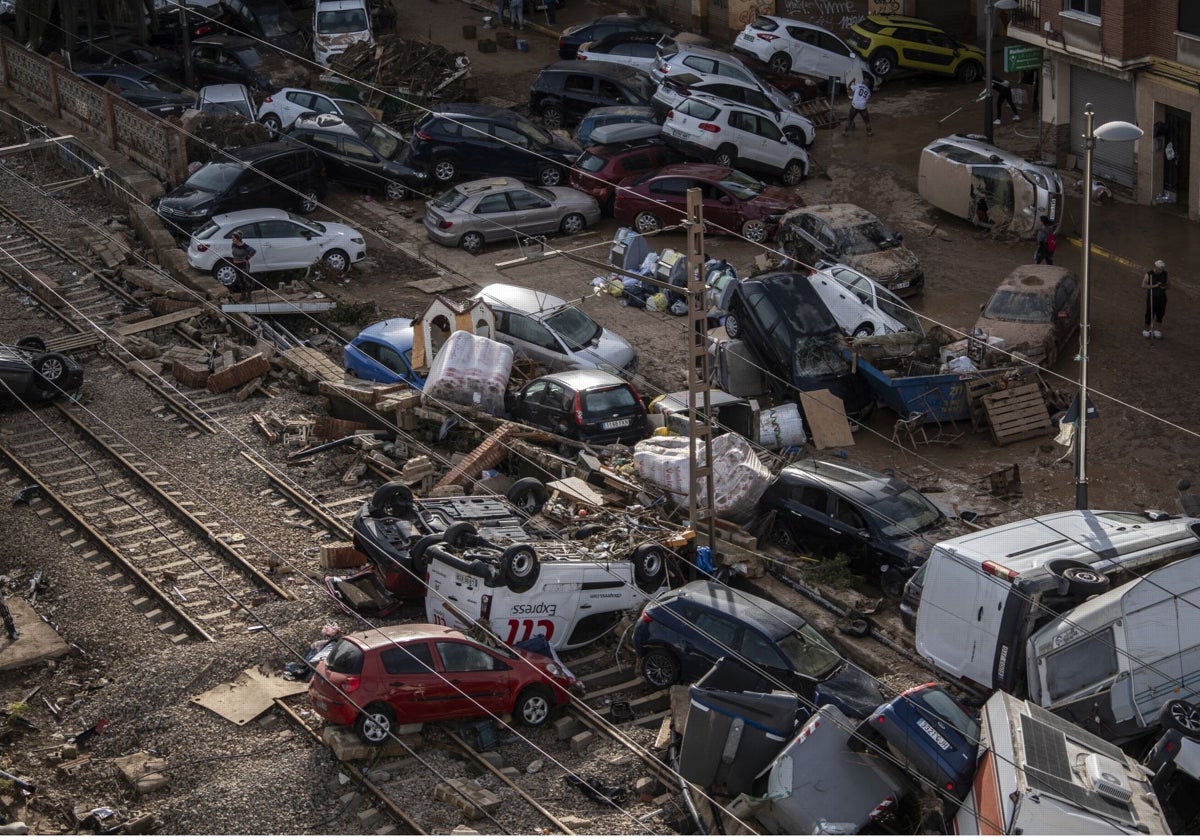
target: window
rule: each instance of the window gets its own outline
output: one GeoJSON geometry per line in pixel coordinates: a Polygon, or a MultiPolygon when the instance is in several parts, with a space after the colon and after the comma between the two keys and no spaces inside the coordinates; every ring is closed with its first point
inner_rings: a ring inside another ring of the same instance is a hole
{"type": "Polygon", "coordinates": [[[530,191],[526,190],[517,190],[509,194],[513,209],[518,211],[532,209],[542,209],[550,206],[549,202],[530,191]]]}
{"type": "Polygon", "coordinates": [[[1192,0],[1179,0],[1178,19],[1178,29],[1182,32],[1195,36],[1200,36],[1200,5],[1192,0]]]}
{"type": "Polygon", "coordinates": [[[850,503],[846,500],[835,496],[834,518],[851,528],[857,530],[861,530],[865,529],[865,522],[860,512],[850,503]]]}
{"type": "Polygon", "coordinates": [[[338,145],[337,138],[333,136],[324,134],[313,133],[310,140],[313,149],[318,152],[322,151],[336,154],[338,151],[338,145]]]}
{"type": "Polygon", "coordinates": [[[755,133],[769,140],[773,140],[779,142],[783,140],[783,134],[775,124],[765,117],[757,117],[757,129],[755,133]]]}
{"type": "Polygon", "coordinates": [[[486,141],[490,135],[488,122],[477,120],[462,120],[461,127],[456,126],[451,129],[448,125],[446,131],[452,136],[458,136],[461,128],[461,134],[465,139],[477,142],[486,141]]]}
{"type": "Polygon", "coordinates": [[[927,35],[927,43],[931,46],[948,50],[954,50],[956,46],[953,40],[943,33],[935,32],[929,32],[927,35]]]}
{"type": "Polygon", "coordinates": [[[515,313],[507,313],[507,317],[502,330],[514,338],[557,352],[562,352],[551,333],[545,327],[528,317],[515,313]]]}
{"type": "Polygon", "coordinates": [[[695,622],[698,630],[711,642],[731,651],[736,649],[739,632],[739,626],[732,621],[721,616],[706,612],[700,614],[695,622]]]}
{"type": "Polygon", "coordinates": [[[1089,688],[1101,682],[1111,680],[1119,671],[1113,629],[1109,626],[1075,644],[1060,648],[1047,656],[1045,670],[1049,702],[1055,702],[1064,697],[1089,688]]]}
{"type": "Polygon", "coordinates": [[[729,115],[729,124],[731,128],[751,133],[755,133],[756,125],[756,119],[754,115],[744,112],[732,111],[729,115]]]}
{"type": "Polygon", "coordinates": [[[565,90],[572,92],[589,94],[593,92],[594,87],[594,83],[592,78],[588,76],[575,74],[567,75],[564,85],[565,90]]]}
{"type": "Polygon", "coordinates": [[[386,673],[391,674],[421,674],[433,672],[433,661],[427,643],[421,642],[397,647],[387,648],[381,652],[380,658],[386,673]]]}
{"type": "Polygon", "coordinates": [[[494,128],[496,138],[503,142],[513,144],[522,148],[528,148],[530,144],[529,138],[523,134],[503,126],[496,125],[494,128]]]}
{"type": "Polygon", "coordinates": [[[700,120],[711,120],[718,116],[720,112],[718,108],[696,99],[687,99],[675,107],[677,111],[700,120]]]}
{"type": "Polygon", "coordinates": [[[499,193],[485,196],[479,201],[475,212],[479,214],[491,214],[508,212],[510,209],[506,193],[499,193]]]}
{"type": "Polygon", "coordinates": [[[316,110],[313,106],[316,96],[311,93],[299,91],[293,91],[286,94],[286,99],[297,106],[306,110],[316,110]]]}
{"type": "Polygon", "coordinates": [[[306,231],[290,221],[282,220],[266,220],[258,223],[259,235],[264,238],[282,239],[287,238],[303,238],[306,231]]]}
{"type": "Polygon", "coordinates": [[[650,193],[657,195],[685,196],[687,190],[691,185],[691,180],[683,178],[663,178],[652,183],[650,187],[650,193]]]}
{"type": "Polygon", "coordinates": [[[313,96],[312,109],[319,113],[336,113],[336,108],[333,102],[327,98],[322,96],[313,96]]]}
{"type": "Polygon", "coordinates": [[[828,492],[819,488],[808,486],[792,487],[789,496],[801,505],[812,509],[823,514],[827,511],[828,504],[828,492]]]}
{"type": "Polygon", "coordinates": [[[601,98],[623,104],[627,102],[627,98],[617,86],[611,82],[602,79],[599,83],[599,93],[601,98]]]}
{"type": "Polygon", "coordinates": [[[436,646],[446,672],[462,672],[504,670],[505,666],[485,651],[468,644],[452,642],[437,642],[436,646]]]}
{"type": "Polygon", "coordinates": [[[718,74],[718,66],[716,62],[710,59],[693,56],[688,56],[683,62],[684,65],[700,73],[714,75],[718,74]]]}
{"type": "Polygon", "coordinates": [[[779,669],[787,669],[787,664],[780,654],[763,636],[752,630],[746,630],[740,652],[750,662],[762,666],[779,669]]]}
{"type": "Polygon", "coordinates": [[[343,149],[346,156],[358,160],[373,162],[376,160],[376,155],[367,145],[356,140],[343,138],[343,149]]]}
{"type": "MultiPolygon", "coordinates": [[[[1097,17],[1101,17],[1101,4],[1102,0],[1065,0],[1063,8],[1067,11],[1090,15],[1097,17]]],[[[1192,5],[1185,2],[1181,2],[1181,7],[1184,5],[1192,5]]]]}

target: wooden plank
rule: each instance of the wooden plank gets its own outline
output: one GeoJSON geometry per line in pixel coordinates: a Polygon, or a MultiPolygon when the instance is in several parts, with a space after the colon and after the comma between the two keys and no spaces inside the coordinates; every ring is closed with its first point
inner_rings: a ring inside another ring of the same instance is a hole
{"type": "Polygon", "coordinates": [[[826,389],[800,392],[800,397],[805,423],[808,427],[813,444],[818,449],[853,446],[854,441],[849,423],[846,417],[842,400],[826,389]]]}
{"type": "Polygon", "coordinates": [[[986,395],[982,399],[985,414],[995,443],[1001,445],[1044,435],[1051,429],[1049,414],[1037,383],[1031,383],[986,395]]]}
{"type": "Polygon", "coordinates": [[[573,476],[568,478],[552,481],[546,484],[547,488],[558,491],[570,497],[577,502],[595,508],[605,506],[605,499],[597,493],[582,479],[573,476]]]}
{"type": "Polygon", "coordinates": [[[199,307],[191,307],[180,311],[130,324],[123,324],[113,327],[112,331],[118,335],[125,336],[174,324],[202,314],[203,309],[199,307]]]}

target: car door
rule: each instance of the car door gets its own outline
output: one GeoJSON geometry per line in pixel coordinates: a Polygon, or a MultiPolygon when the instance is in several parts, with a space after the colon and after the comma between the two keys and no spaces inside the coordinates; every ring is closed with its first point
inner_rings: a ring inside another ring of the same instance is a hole
{"type": "Polygon", "coordinates": [[[570,121],[576,121],[593,108],[603,104],[615,104],[601,102],[598,90],[598,78],[589,74],[579,73],[566,73],[563,82],[562,96],[564,112],[570,121]]]}
{"type": "Polygon", "coordinates": [[[490,168],[483,170],[525,179],[534,179],[542,163],[542,157],[530,151],[532,144],[530,138],[523,133],[502,125],[493,125],[494,138],[492,142],[490,168]]]}
{"type": "Polygon", "coordinates": [[[924,63],[926,68],[948,74],[957,60],[959,51],[957,43],[949,36],[941,32],[925,31],[924,63]]]}
{"type": "Polygon", "coordinates": [[[834,556],[839,553],[847,555],[850,559],[851,567],[864,574],[872,576],[877,572],[881,561],[881,555],[873,545],[869,523],[859,505],[853,501],[835,493],[831,493],[831,506],[829,512],[829,536],[826,543],[826,556],[834,556]]]}
{"type": "Polygon", "coordinates": [[[445,694],[443,683],[435,670],[433,657],[428,642],[420,641],[380,649],[377,692],[376,696],[390,704],[396,712],[397,720],[401,722],[429,720],[431,714],[437,714],[445,694]]]}
{"type": "Polygon", "coordinates": [[[492,134],[492,125],[486,120],[461,118],[461,140],[455,145],[460,157],[458,164],[464,174],[489,173],[499,175],[512,175],[511,152],[507,153],[492,134]]]}
{"type": "Polygon", "coordinates": [[[811,281],[823,301],[842,330],[848,334],[852,333],[857,324],[861,323],[862,307],[858,299],[851,291],[849,287],[852,278],[843,276],[831,267],[826,271],[821,271],[811,275],[811,281]]]}
{"type": "Polygon", "coordinates": [[[782,524],[790,533],[797,548],[801,551],[807,551],[820,555],[827,555],[831,546],[833,526],[829,513],[831,494],[824,488],[805,483],[791,483],[785,489],[779,501],[776,516],[782,515],[782,524]]]}
{"type": "Polygon", "coordinates": [[[220,71],[221,50],[218,45],[202,44],[193,47],[192,54],[193,71],[199,86],[229,81],[220,71]]]}
{"type": "Polygon", "coordinates": [[[544,196],[529,189],[522,188],[509,191],[509,199],[515,215],[515,225],[522,233],[537,234],[557,232],[559,226],[558,209],[553,202],[544,196]]]}
{"type": "Polygon", "coordinates": [[[548,328],[528,316],[519,313],[502,311],[497,313],[497,339],[513,348],[515,354],[546,365],[552,370],[561,370],[569,366],[569,356],[555,336],[548,328]]]}
{"type": "Polygon", "coordinates": [[[512,210],[507,191],[499,191],[489,193],[481,197],[475,207],[473,226],[481,232],[488,241],[515,237],[514,229],[518,222],[517,214],[512,210]]]}
{"type": "Polygon", "coordinates": [[[304,134],[301,142],[305,142],[321,157],[325,164],[327,176],[338,181],[345,181],[353,177],[347,162],[342,156],[339,142],[340,138],[335,134],[322,131],[311,131],[304,134]]]}
{"type": "Polygon", "coordinates": [[[787,141],[779,127],[768,118],[760,115],[753,115],[753,140],[746,153],[747,157],[752,157],[760,167],[768,171],[776,172],[781,171],[790,159],[791,152],[787,141]]]}
{"type": "Polygon", "coordinates": [[[267,254],[262,271],[276,271],[305,268],[313,264],[320,256],[320,246],[313,244],[314,231],[290,220],[282,219],[263,220],[257,224],[262,244],[259,252],[267,254]]]}
{"type": "Polygon", "coordinates": [[[1079,321],[1080,297],[1078,285],[1073,275],[1065,275],[1055,290],[1055,301],[1054,337],[1056,347],[1061,350],[1068,339],[1078,327],[1079,321]]]}
{"type": "Polygon", "coordinates": [[[707,610],[696,610],[692,619],[692,627],[684,629],[681,635],[681,677],[684,684],[696,681],[708,671],[718,658],[738,654],[743,626],[731,617],[707,610]]]}
{"type": "Polygon", "coordinates": [[[282,125],[286,126],[292,124],[300,114],[316,110],[313,106],[315,95],[309,91],[291,90],[282,98],[279,117],[282,125]]]}
{"type": "Polygon", "coordinates": [[[255,164],[262,174],[257,179],[263,183],[260,189],[260,203],[248,206],[261,207],[287,208],[296,206],[299,202],[298,191],[307,186],[308,174],[306,160],[307,154],[284,153],[271,156],[260,161],[255,164]]]}
{"type": "Polygon", "coordinates": [[[694,179],[682,177],[666,177],[651,180],[647,191],[655,204],[646,208],[658,216],[664,224],[676,224],[686,216],[686,192],[695,183],[694,179]]]}
{"type": "Polygon", "coordinates": [[[560,383],[547,380],[539,380],[530,384],[523,393],[517,417],[545,430],[557,432],[565,425],[564,421],[569,408],[570,393],[560,383]]]}
{"type": "Polygon", "coordinates": [[[695,180],[693,185],[701,188],[703,201],[703,211],[705,223],[714,227],[717,233],[731,232],[740,233],[742,216],[738,200],[718,184],[710,181],[695,180]]]}
{"type": "Polygon", "coordinates": [[[447,719],[477,717],[490,713],[503,713],[511,711],[510,682],[511,667],[483,648],[465,641],[445,640],[434,643],[441,665],[440,673],[448,683],[443,691],[444,701],[438,711],[440,718],[447,719]]]}
{"type": "Polygon", "coordinates": [[[344,165],[345,176],[343,180],[347,183],[354,184],[366,189],[375,189],[382,180],[383,161],[377,152],[359,139],[344,136],[340,138],[341,148],[341,155],[344,165]]]}

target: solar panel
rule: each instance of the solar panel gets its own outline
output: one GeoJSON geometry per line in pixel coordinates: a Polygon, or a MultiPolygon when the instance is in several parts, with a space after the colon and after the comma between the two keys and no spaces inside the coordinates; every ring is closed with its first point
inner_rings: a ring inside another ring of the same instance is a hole
{"type": "Polygon", "coordinates": [[[1134,818],[1129,808],[1112,803],[1074,781],[1067,749],[1067,738],[1059,728],[1037,720],[1027,715],[1021,715],[1022,730],[1025,753],[1025,773],[1031,784],[1036,788],[1070,802],[1087,811],[1125,823],[1131,822],[1134,818]]]}

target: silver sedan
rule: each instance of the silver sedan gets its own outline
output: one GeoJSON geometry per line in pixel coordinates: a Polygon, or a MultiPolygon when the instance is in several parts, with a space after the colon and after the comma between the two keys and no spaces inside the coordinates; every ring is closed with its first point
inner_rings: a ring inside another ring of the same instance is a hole
{"type": "Polygon", "coordinates": [[[514,178],[488,178],[457,185],[437,198],[426,203],[424,222],[429,237],[437,243],[451,247],[458,246],[472,254],[480,254],[486,242],[559,232],[568,235],[577,234],[600,221],[600,209],[595,199],[585,193],[566,187],[542,187],[527,185],[514,178]]]}

